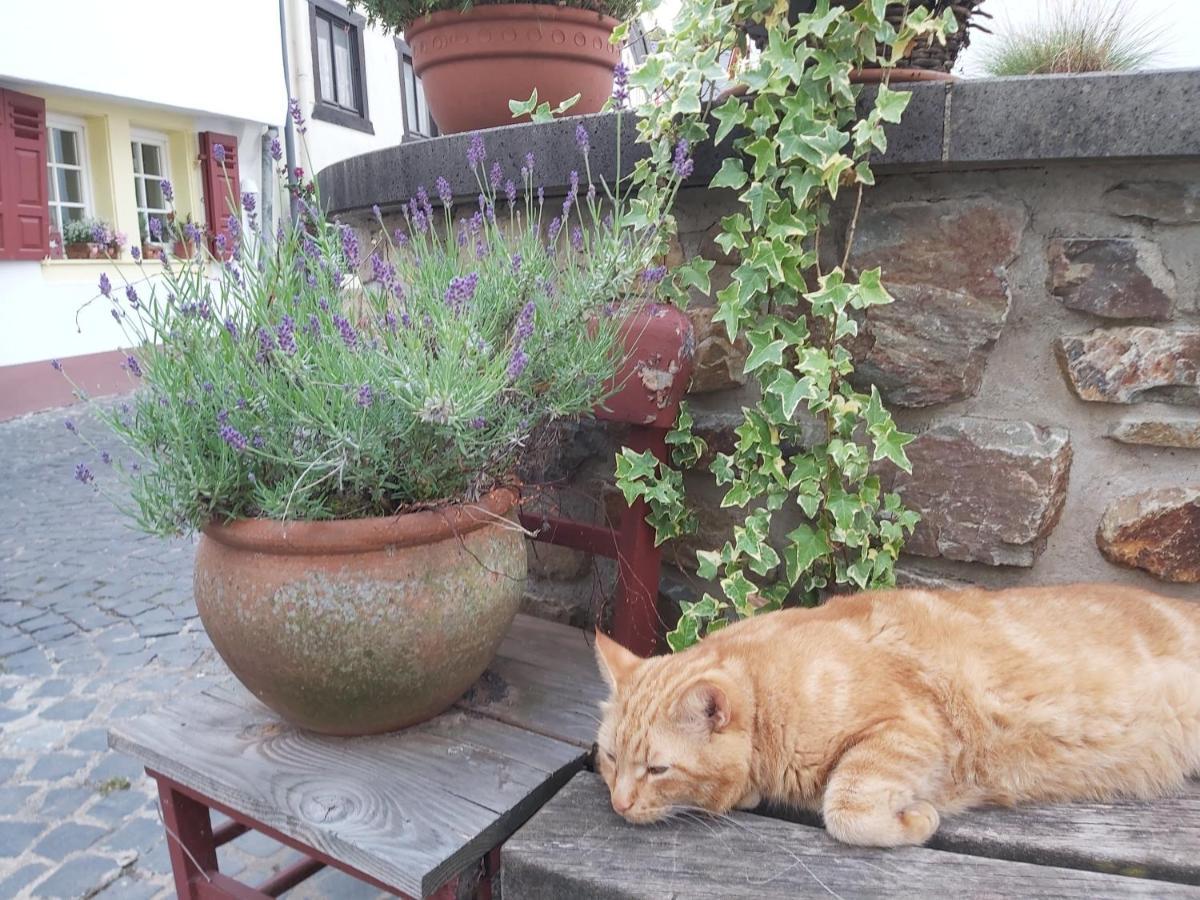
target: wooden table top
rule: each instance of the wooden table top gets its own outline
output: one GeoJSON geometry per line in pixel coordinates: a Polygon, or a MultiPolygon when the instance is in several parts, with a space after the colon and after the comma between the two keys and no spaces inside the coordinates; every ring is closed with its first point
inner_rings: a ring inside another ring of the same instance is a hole
{"type": "Polygon", "coordinates": [[[150,769],[413,896],[425,896],[507,838],[584,765],[594,738],[599,703],[606,693],[595,666],[589,636],[579,630],[519,615],[491,668],[469,694],[450,711],[422,725],[389,735],[355,738],[322,737],[289,726],[232,680],[111,729],[110,746],[140,760],[150,769]]]}

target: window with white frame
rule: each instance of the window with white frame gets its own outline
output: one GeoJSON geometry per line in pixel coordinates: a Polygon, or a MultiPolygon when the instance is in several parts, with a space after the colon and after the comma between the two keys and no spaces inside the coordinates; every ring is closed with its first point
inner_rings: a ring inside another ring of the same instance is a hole
{"type": "Polygon", "coordinates": [[[47,116],[48,151],[47,155],[49,207],[52,227],[60,233],[67,222],[85,220],[89,214],[85,129],[82,121],[58,116],[47,116]]]}
{"type": "Polygon", "coordinates": [[[400,74],[402,85],[402,102],[404,117],[404,132],[406,137],[433,137],[438,135],[437,127],[430,115],[421,80],[415,73],[410,49],[404,41],[397,39],[396,43],[400,66],[400,74]]]}
{"type": "Polygon", "coordinates": [[[154,218],[165,224],[169,210],[162,189],[162,181],[169,179],[168,164],[168,141],[165,135],[148,132],[133,132],[131,144],[133,167],[140,235],[143,240],[153,240],[149,232],[149,219],[154,218]]]}

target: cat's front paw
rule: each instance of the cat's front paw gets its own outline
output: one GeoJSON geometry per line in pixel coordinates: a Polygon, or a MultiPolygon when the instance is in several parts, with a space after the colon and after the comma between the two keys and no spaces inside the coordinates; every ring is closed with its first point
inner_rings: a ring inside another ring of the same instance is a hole
{"type": "Polygon", "coordinates": [[[824,813],[826,829],[831,836],[844,843],[863,846],[890,847],[923,844],[935,833],[940,823],[939,813],[929,802],[916,800],[896,812],[891,812],[885,809],[855,810],[826,806],[824,813]]]}
{"type": "Polygon", "coordinates": [[[762,802],[762,796],[758,791],[750,790],[735,805],[735,809],[742,810],[755,810],[762,802]]]}
{"type": "Polygon", "coordinates": [[[917,800],[905,807],[898,814],[907,842],[913,844],[924,844],[937,830],[940,824],[940,817],[935,807],[928,802],[917,800]]]}

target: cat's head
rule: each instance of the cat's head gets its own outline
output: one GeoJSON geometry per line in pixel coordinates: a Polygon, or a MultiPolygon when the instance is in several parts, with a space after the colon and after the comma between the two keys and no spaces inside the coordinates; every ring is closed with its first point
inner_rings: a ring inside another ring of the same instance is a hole
{"type": "Polygon", "coordinates": [[[598,632],[595,645],[600,668],[611,690],[598,734],[597,768],[610,789],[613,809],[632,823],[650,823],[678,812],[699,809],[714,813],[729,812],[745,795],[749,786],[752,747],[751,732],[754,701],[739,666],[689,651],[669,656],[642,659],[598,632]]]}

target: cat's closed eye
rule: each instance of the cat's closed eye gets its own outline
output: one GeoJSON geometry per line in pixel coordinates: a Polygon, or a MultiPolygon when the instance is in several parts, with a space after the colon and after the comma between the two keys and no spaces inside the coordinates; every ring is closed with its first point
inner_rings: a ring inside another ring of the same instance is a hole
{"type": "Polygon", "coordinates": [[[646,770],[649,775],[655,776],[665,774],[668,770],[670,766],[662,765],[657,765],[655,766],[648,766],[646,770]]]}

